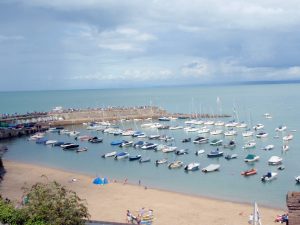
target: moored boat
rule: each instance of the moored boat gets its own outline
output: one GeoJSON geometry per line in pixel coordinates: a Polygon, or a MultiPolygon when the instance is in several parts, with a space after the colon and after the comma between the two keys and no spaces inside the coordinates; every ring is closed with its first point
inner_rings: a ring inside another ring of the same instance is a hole
{"type": "Polygon", "coordinates": [[[177,155],[181,155],[188,154],[188,149],[179,149],[181,150],[176,150],[175,153],[177,155]]]}
{"type": "Polygon", "coordinates": [[[218,171],[220,167],[220,165],[218,164],[212,164],[208,165],[208,166],[203,168],[202,171],[203,172],[207,173],[208,172],[218,171]]]}
{"type": "Polygon", "coordinates": [[[228,144],[227,144],[222,147],[232,149],[236,147],[236,142],[234,140],[230,140],[228,144]]]}
{"type": "Polygon", "coordinates": [[[255,130],[259,130],[264,128],[264,125],[259,123],[260,124],[256,124],[253,128],[255,130]]]}
{"type": "Polygon", "coordinates": [[[76,150],[77,153],[82,152],[84,152],[88,150],[88,148],[86,147],[81,148],[76,150]]]}
{"type": "Polygon", "coordinates": [[[268,164],[271,165],[277,165],[281,164],[283,159],[281,157],[277,156],[271,156],[269,160],[268,159],[268,164]]]}
{"type": "Polygon", "coordinates": [[[115,151],[111,152],[109,152],[102,155],[103,158],[113,157],[118,153],[115,151]]]}
{"type": "Polygon", "coordinates": [[[258,132],[260,133],[256,134],[256,137],[259,138],[263,138],[268,136],[268,133],[264,132],[258,132]]]}
{"type": "Polygon", "coordinates": [[[255,168],[251,168],[253,169],[247,170],[242,172],[241,175],[245,176],[249,176],[257,174],[257,170],[255,168]]]}
{"type": "Polygon", "coordinates": [[[62,150],[74,150],[78,148],[80,146],[78,144],[70,143],[66,144],[60,146],[64,149],[62,150]]]}
{"type": "Polygon", "coordinates": [[[262,176],[261,179],[262,182],[271,181],[275,179],[276,178],[277,178],[278,173],[274,172],[268,172],[268,173],[262,176]]]}
{"type": "Polygon", "coordinates": [[[283,145],[282,148],[283,151],[288,151],[289,150],[289,146],[287,145],[283,145]]]}
{"type": "Polygon", "coordinates": [[[120,152],[115,155],[115,159],[119,160],[120,159],[124,159],[129,157],[129,153],[127,152],[120,152]]]}
{"type": "Polygon", "coordinates": [[[268,151],[274,149],[275,146],[271,144],[268,145],[261,149],[264,150],[268,151]]]}
{"type": "Polygon", "coordinates": [[[288,135],[283,137],[283,141],[289,141],[293,139],[293,135],[292,134],[288,134],[288,135]]]}
{"type": "Polygon", "coordinates": [[[211,141],[210,144],[210,145],[215,146],[221,146],[223,142],[224,141],[219,139],[215,139],[211,141]]]}
{"type": "Polygon", "coordinates": [[[168,165],[169,170],[170,169],[173,169],[182,167],[183,166],[183,162],[181,161],[175,161],[171,163],[168,165]]]}
{"type": "Polygon", "coordinates": [[[133,161],[141,159],[141,155],[137,155],[133,156],[129,156],[129,161],[133,161]]]}
{"type": "Polygon", "coordinates": [[[207,157],[210,158],[220,157],[223,156],[223,152],[221,150],[220,152],[218,148],[215,150],[214,150],[207,154],[207,157]]]}
{"type": "Polygon", "coordinates": [[[236,154],[229,154],[225,156],[225,159],[229,160],[237,158],[238,155],[236,154]]]}
{"type": "Polygon", "coordinates": [[[204,149],[199,149],[201,150],[197,150],[195,153],[196,156],[200,155],[206,152],[205,151],[204,149]]]}
{"type": "Polygon", "coordinates": [[[165,157],[164,159],[156,160],[155,163],[157,165],[164,164],[168,162],[168,161],[165,157]]]}
{"type": "Polygon", "coordinates": [[[198,144],[203,144],[207,143],[209,139],[204,137],[197,137],[193,142],[193,143],[198,144]]]}
{"type": "Polygon", "coordinates": [[[243,148],[246,149],[251,149],[256,147],[256,142],[252,141],[250,141],[244,145],[243,148]]]}
{"type": "Polygon", "coordinates": [[[245,157],[244,161],[247,162],[253,162],[258,161],[260,157],[254,154],[249,154],[245,157]]]}
{"type": "Polygon", "coordinates": [[[190,163],[184,167],[184,170],[189,171],[194,171],[199,170],[200,164],[201,163],[192,162],[194,163],[190,163]]]}
{"type": "Polygon", "coordinates": [[[151,160],[151,158],[149,157],[144,157],[146,158],[141,158],[139,161],[139,163],[144,163],[152,161],[151,160]]]}

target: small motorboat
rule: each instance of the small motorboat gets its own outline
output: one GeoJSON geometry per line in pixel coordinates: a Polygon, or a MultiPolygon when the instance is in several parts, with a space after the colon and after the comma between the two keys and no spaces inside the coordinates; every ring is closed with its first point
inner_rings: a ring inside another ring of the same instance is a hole
{"type": "Polygon", "coordinates": [[[168,117],[161,117],[157,119],[160,121],[168,121],[172,120],[168,117]]]}
{"type": "Polygon", "coordinates": [[[288,135],[283,137],[283,141],[289,141],[293,139],[293,135],[292,134],[288,134],[288,135]]]}
{"type": "Polygon", "coordinates": [[[215,122],[211,120],[207,121],[206,122],[205,120],[204,125],[214,125],[215,122]]]}
{"type": "Polygon", "coordinates": [[[170,125],[169,130],[176,130],[183,129],[183,126],[171,126],[170,125]]]}
{"type": "Polygon", "coordinates": [[[198,137],[192,142],[196,144],[201,144],[208,143],[208,140],[210,139],[203,137],[198,137]]]}
{"type": "Polygon", "coordinates": [[[278,126],[275,130],[275,131],[280,132],[284,131],[288,128],[286,126],[282,125],[278,126]]]}
{"type": "Polygon", "coordinates": [[[259,124],[256,125],[252,128],[255,130],[259,130],[264,128],[264,125],[259,123],[259,124]]]}
{"type": "Polygon", "coordinates": [[[243,149],[251,149],[256,147],[256,142],[252,141],[251,141],[247,143],[243,146],[243,149]]]}
{"type": "Polygon", "coordinates": [[[80,134],[80,132],[76,131],[71,131],[67,134],[70,136],[76,136],[80,134]]]}
{"type": "Polygon", "coordinates": [[[182,140],[182,144],[183,143],[191,142],[191,138],[186,138],[182,140]]]}
{"type": "Polygon", "coordinates": [[[261,149],[264,150],[268,151],[274,149],[275,146],[271,144],[269,145],[268,145],[261,149]]]}
{"type": "Polygon", "coordinates": [[[238,124],[238,122],[236,122],[233,120],[231,121],[230,121],[224,125],[226,126],[224,127],[236,127],[238,124]]]}
{"type": "Polygon", "coordinates": [[[169,141],[173,141],[174,139],[174,138],[169,136],[163,135],[159,137],[159,140],[167,142],[169,141]]]}
{"type": "Polygon", "coordinates": [[[229,154],[225,156],[225,159],[229,160],[237,158],[239,156],[236,154],[229,154]]]}
{"type": "Polygon", "coordinates": [[[268,173],[262,176],[261,179],[262,182],[271,181],[275,179],[276,178],[277,178],[278,173],[274,172],[268,172],[268,173]]]}
{"type": "Polygon", "coordinates": [[[140,131],[137,131],[133,133],[132,136],[133,137],[139,137],[143,135],[144,135],[146,134],[140,131]]]}
{"type": "Polygon", "coordinates": [[[179,168],[183,166],[183,162],[181,161],[175,161],[171,163],[168,165],[169,170],[170,169],[179,168]]]}
{"type": "Polygon", "coordinates": [[[151,150],[157,147],[158,145],[159,144],[151,143],[146,143],[140,148],[146,150],[151,150]]]}
{"type": "Polygon", "coordinates": [[[62,150],[74,150],[78,148],[80,146],[77,144],[72,143],[68,143],[60,146],[64,149],[62,150]]]}
{"type": "Polygon", "coordinates": [[[253,162],[258,161],[260,157],[254,154],[249,154],[245,157],[244,161],[247,162],[253,162]]]}
{"type": "Polygon", "coordinates": [[[160,150],[164,153],[168,153],[173,152],[178,148],[175,146],[166,146],[168,145],[165,146],[160,150]]]}
{"type": "Polygon", "coordinates": [[[248,125],[246,123],[242,122],[240,123],[235,127],[240,128],[247,128],[248,125]]]}
{"type": "Polygon", "coordinates": [[[250,130],[247,130],[241,134],[243,135],[241,136],[246,137],[250,137],[254,135],[254,132],[250,130]]]}
{"type": "Polygon", "coordinates": [[[126,141],[124,140],[120,145],[120,147],[129,147],[133,145],[133,141],[126,141]]]}
{"type": "Polygon", "coordinates": [[[155,163],[157,165],[164,164],[168,162],[168,161],[165,157],[164,159],[156,160],[155,163]]]}
{"type": "Polygon", "coordinates": [[[222,147],[227,148],[232,149],[236,147],[236,142],[234,140],[230,140],[232,141],[228,141],[230,142],[222,147]]]}
{"type": "Polygon", "coordinates": [[[225,134],[223,135],[228,136],[233,136],[237,135],[237,131],[233,130],[229,130],[223,133],[225,134]]]}
{"type": "Polygon", "coordinates": [[[193,127],[187,127],[183,129],[187,132],[196,132],[200,129],[199,128],[193,127]]]}
{"type": "Polygon", "coordinates": [[[179,149],[181,150],[176,150],[175,153],[177,155],[181,155],[188,154],[188,149],[179,149]]]}
{"type": "Polygon", "coordinates": [[[145,157],[147,158],[141,158],[139,161],[139,163],[144,163],[152,161],[151,160],[151,158],[149,157],[145,157]]]}
{"type": "Polygon", "coordinates": [[[263,138],[268,136],[268,133],[264,132],[258,132],[260,133],[256,134],[256,137],[259,138],[263,138]]]}
{"type": "Polygon", "coordinates": [[[282,148],[283,151],[288,151],[289,150],[289,146],[287,145],[283,145],[282,148]]]}
{"type": "Polygon", "coordinates": [[[257,174],[257,170],[253,168],[249,170],[247,170],[242,172],[241,175],[245,176],[249,176],[257,174]]]}
{"type": "Polygon", "coordinates": [[[59,146],[59,147],[65,143],[61,141],[57,141],[56,143],[52,144],[52,146],[59,146]]]}
{"type": "Polygon", "coordinates": [[[210,144],[210,145],[215,146],[221,146],[223,142],[224,141],[219,139],[215,139],[211,141],[210,144]]]}
{"type": "Polygon", "coordinates": [[[53,145],[58,141],[56,140],[49,140],[45,142],[45,145],[53,145]]]}
{"type": "Polygon", "coordinates": [[[224,126],[225,124],[225,122],[221,121],[217,121],[217,123],[216,121],[214,125],[217,126],[224,126]]]}
{"type": "Polygon", "coordinates": [[[199,170],[200,164],[201,163],[192,162],[194,163],[191,163],[185,166],[184,169],[186,171],[194,171],[199,170]]]}
{"type": "Polygon", "coordinates": [[[210,129],[206,127],[202,127],[204,128],[200,128],[198,131],[198,134],[209,133],[210,131],[210,129]]]}
{"type": "Polygon", "coordinates": [[[208,166],[203,168],[202,171],[203,172],[207,173],[208,172],[218,171],[220,167],[220,165],[218,164],[212,164],[208,165],[208,166]]]}
{"type": "Polygon", "coordinates": [[[34,143],[39,144],[44,144],[49,140],[44,138],[40,138],[35,140],[37,141],[34,143]]]}
{"type": "Polygon", "coordinates": [[[146,143],[144,141],[139,141],[133,144],[134,149],[135,148],[139,148],[141,147],[146,143]]]}
{"type": "Polygon", "coordinates": [[[84,148],[77,149],[76,152],[78,153],[87,151],[89,149],[86,147],[82,147],[84,148]]]}
{"type": "Polygon", "coordinates": [[[102,143],[103,141],[103,139],[102,138],[94,137],[88,140],[90,143],[102,143]]]}
{"type": "Polygon", "coordinates": [[[121,140],[114,140],[116,141],[112,141],[110,144],[114,146],[117,145],[118,146],[122,144],[124,142],[121,140]]]}
{"type": "Polygon", "coordinates": [[[298,177],[295,177],[295,180],[297,184],[300,184],[300,176],[296,176],[298,177]]]}
{"type": "Polygon", "coordinates": [[[199,149],[201,150],[197,150],[195,153],[196,156],[200,155],[206,152],[205,151],[204,149],[199,149]]]}
{"type": "Polygon", "coordinates": [[[119,152],[121,153],[117,153],[115,156],[115,158],[116,160],[128,158],[129,157],[129,153],[127,152],[119,152]]]}
{"type": "Polygon", "coordinates": [[[223,156],[223,152],[221,150],[220,152],[218,148],[215,150],[214,150],[207,154],[207,157],[210,158],[220,157],[223,156]]]}
{"type": "Polygon", "coordinates": [[[107,153],[106,153],[101,156],[104,158],[112,157],[116,156],[117,152],[115,151],[107,153]]]}
{"type": "Polygon", "coordinates": [[[133,161],[141,159],[141,155],[137,155],[133,156],[129,156],[129,161],[133,161]]]}
{"type": "Polygon", "coordinates": [[[271,156],[269,160],[268,159],[268,164],[271,165],[277,165],[281,164],[283,159],[281,157],[277,156],[271,156]]]}
{"type": "Polygon", "coordinates": [[[151,140],[155,139],[159,139],[160,135],[151,135],[147,138],[151,140]]]}

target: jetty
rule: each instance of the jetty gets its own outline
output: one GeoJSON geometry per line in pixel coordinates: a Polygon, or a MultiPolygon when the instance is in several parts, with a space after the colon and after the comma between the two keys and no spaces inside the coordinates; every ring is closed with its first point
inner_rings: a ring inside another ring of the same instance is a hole
{"type": "Polygon", "coordinates": [[[157,119],[161,117],[175,117],[184,119],[207,118],[231,117],[231,115],[225,114],[196,114],[174,113],[167,112],[167,110],[154,106],[138,106],[136,107],[114,107],[98,108],[76,109],[72,108],[68,109],[54,110],[47,112],[38,112],[22,114],[12,114],[10,115],[6,114],[0,115],[0,139],[8,138],[31,134],[37,132],[46,130],[50,127],[81,124],[81,123],[114,121],[139,119],[141,120],[150,118],[153,119],[157,119]]]}

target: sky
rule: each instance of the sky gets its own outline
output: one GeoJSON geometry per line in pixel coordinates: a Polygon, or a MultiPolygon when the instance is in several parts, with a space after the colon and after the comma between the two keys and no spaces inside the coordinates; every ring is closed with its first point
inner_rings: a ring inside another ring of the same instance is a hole
{"type": "Polygon", "coordinates": [[[209,0],[68,0],[0,0],[0,91],[26,90],[74,89],[137,87],[167,85],[207,84],[258,81],[300,80],[300,5],[298,0],[209,0]]]}

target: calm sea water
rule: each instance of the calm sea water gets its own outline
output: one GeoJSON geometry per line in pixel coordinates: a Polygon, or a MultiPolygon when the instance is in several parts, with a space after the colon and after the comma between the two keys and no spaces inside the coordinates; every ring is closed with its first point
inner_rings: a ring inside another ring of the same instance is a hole
{"type": "MultiPolygon", "coordinates": [[[[128,182],[137,183],[140,179],[143,185],[191,194],[250,203],[256,201],[263,205],[280,208],[285,208],[285,196],[288,191],[300,191],[300,186],[295,184],[294,177],[300,175],[300,157],[298,132],[300,132],[299,105],[300,107],[300,84],[277,84],[273,85],[210,86],[206,87],[180,87],[133,89],[50,91],[16,92],[0,92],[0,113],[20,113],[36,111],[47,111],[56,106],[79,108],[115,106],[125,106],[156,105],[164,108],[172,112],[195,113],[225,113],[234,115],[241,121],[245,121],[252,126],[258,123],[263,123],[269,136],[263,139],[256,139],[257,147],[253,150],[243,150],[242,146],[247,140],[241,136],[241,129],[235,138],[238,144],[235,150],[224,149],[224,153],[237,153],[239,158],[228,161],[224,158],[214,159],[207,159],[206,154],[196,157],[194,151],[201,149],[205,149],[207,153],[215,148],[208,145],[196,145],[192,143],[181,143],[182,139],[188,137],[195,138],[198,133],[187,133],[183,130],[167,131],[159,131],[160,134],[165,134],[175,137],[173,144],[179,148],[188,148],[190,154],[176,157],[173,153],[166,154],[159,152],[136,150],[132,148],[125,149],[131,154],[141,154],[152,159],[150,163],[141,164],[124,160],[116,161],[112,159],[104,159],[100,157],[103,153],[114,150],[121,151],[120,147],[111,147],[110,142],[114,140],[123,139],[131,140],[131,137],[119,137],[95,131],[88,131],[82,126],[73,126],[68,128],[78,130],[83,135],[93,135],[104,138],[102,145],[78,141],[79,145],[88,147],[88,152],[78,154],[47,146],[36,144],[32,141],[27,141],[27,137],[11,140],[1,141],[10,148],[4,159],[14,160],[59,168],[117,179],[123,179],[128,178],[128,182]],[[201,162],[201,168],[211,163],[218,163],[222,165],[219,172],[205,174],[199,171],[185,173],[183,169],[173,170],[167,169],[166,165],[154,166],[155,160],[167,157],[170,161],[178,159],[186,163],[194,162],[201,162]],[[286,132],[277,139],[272,138],[276,135],[275,128],[284,123],[291,130],[297,130],[294,134],[294,138],[289,144],[290,148],[289,152],[281,153],[282,137],[286,132]],[[247,178],[240,176],[241,171],[252,168],[254,165],[247,165],[242,159],[249,153],[254,153],[260,156],[260,161],[254,164],[259,174],[247,178]],[[276,166],[269,166],[267,162],[272,155],[282,156],[286,170],[278,171],[276,166]],[[278,178],[270,183],[262,183],[259,178],[269,171],[274,171],[279,173],[278,178]],[[268,144],[275,144],[275,149],[271,151],[260,150],[268,144]],[[267,119],[262,115],[267,112],[272,115],[272,119],[267,119]]],[[[123,122],[119,124],[120,128],[130,128],[142,130],[147,134],[157,134],[158,130],[141,128],[141,122],[123,122]]],[[[67,141],[74,141],[73,137],[55,134],[47,134],[46,138],[67,141]]],[[[164,122],[170,125],[185,124],[183,120],[164,122]]],[[[226,143],[231,139],[223,136],[218,136],[226,143]]],[[[226,123],[230,118],[223,119],[226,123]]]]}

